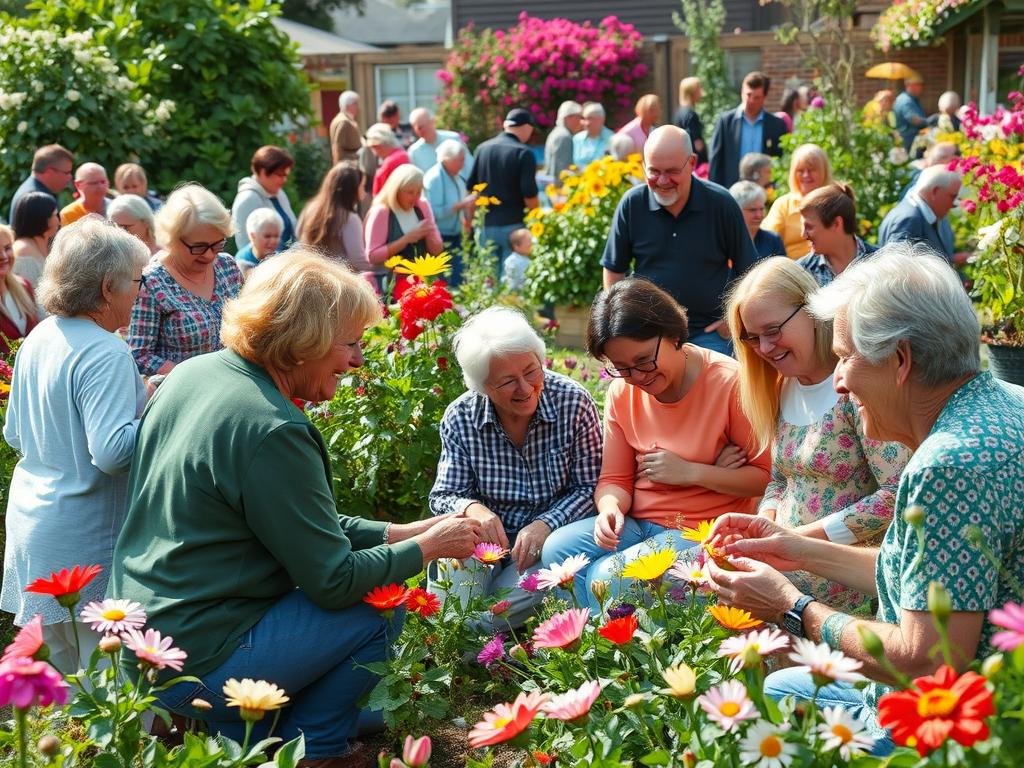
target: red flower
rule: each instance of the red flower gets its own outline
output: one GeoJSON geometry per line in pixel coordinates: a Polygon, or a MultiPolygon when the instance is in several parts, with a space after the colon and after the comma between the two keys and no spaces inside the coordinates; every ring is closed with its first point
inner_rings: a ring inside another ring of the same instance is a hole
{"type": "Polygon", "coordinates": [[[26,587],[24,591],[32,593],[53,595],[62,606],[67,607],[72,606],[80,600],[80,591],[94,579],[102,570],[101,565],[94,565],[84,566],[76,565],[69,572],[67,568],[51,573],[49,578],[38,578],[26,587]]]}
{"type": "Polygon", "coordinates": [[[403,584],[390,584],[375,587],[363,597],[363,601],[370,605],[389,618],[395,609],[403,605],[407,599],[409,591],[403,584]]]}
{"type": "Polygon", "coordinates": [[[452,298],[441,280],[429,285],[420,282],[414,283],[404,291],[399,299],[399,314],[402,336],[410,341],[414,339],[422,332],[425,323],[435,320],[440,314],[453,307],[452,298]]]}
{"type": "Polygon", "coordinates": [[[896,744],[915,747],[922,757],[935,750],[949,738],[966,747],[988,737],[989,730],[984,720],[994,713],[992,692],[987,688],[985,678],[973,672],[966,672],[958,677],[956,671],[947,665],[942,665],[934,676],[919,677],[914,681],[915,689],[890,693],[881,697],[878,707],[880,724],[892,730],[893,738],[896,744]]]}
{"type": "Polygon", "coordinates": [[[446,370],[448,367],[448,362],[447,358],[442,356],[437,358],[437,366],[439,370],[446,370]]]}
{"type": "Polygon", "coordinates": [[[411,590],[409,590],[405,600],[405,604],[408,610],[419,615],[424,618],[434,615],[440,610],[440,602],[437,596],[418,587],[411,590]]]}
{"type": "Polygon", "coordinates": [[[603,637],[615,644],[620,645],[627,643],[631,641],[638,627],[638,622],[635,615],[631,614],[624,617],[611,620],[602,626],[598,628],[598,633],[603,637]]]}

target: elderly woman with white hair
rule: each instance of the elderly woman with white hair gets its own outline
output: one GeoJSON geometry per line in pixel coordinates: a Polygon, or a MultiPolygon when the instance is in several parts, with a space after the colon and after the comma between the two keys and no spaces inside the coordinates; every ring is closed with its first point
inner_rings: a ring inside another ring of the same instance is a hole
{"type": "Polygon", "coordinates": [[[395,169],[402,165],[412,163],[406,151],[402,148],[399,138],[389,124],[384,122],[372,124],[367,131],[365,140],[367,149],[376,158],[377,164],[373,174],[371,192],[375,196],[380,193],[384,185],[395,169]]]}
{"type": "Polygon", "coordinates": [[[153,210],[143,197],[133,194],[122,194],[107,204],[107,218],[122,229],[134,235],[142,241],[149,250],[151,255],[157,253],[159,249],[155,239],[155,221],[153,210]]]}
{"type": "Polygon", "coordinates": [[[573,162],[579,169],[583,169],[591,162],[607,154],[610,140],[614,133],[605,125],[606,114],[602,104],[595,102],[589,102],[583,105],[583,130],[573,136],[573,162]]]}
{"type": "Polygon", "coordinates": [[[234,258],[243,278],[247,278],[251,270],[276,252],[281,240],[284,222],[281,216],[271,208],[258,208],[250,214],[245,222],[249,243],[238,251],[234,258]]]}
{"type": "Polygon", "coordinates": [[[461,142],[453,139],[446,139],[436,148],[437,163],[423,173],[423,186],[424,194],[432,210],[444,247],[452,256],[449,284],[454,287],[461,283],[462,271],[461,245],[464,230],[468,227],[478,194],[468,192],[462,174],[465,168],[467,150],[461,142]]]}
{"type": "Polygon", "coordinates": [[[739,206],[759,259],[785,254],[785,247],[781,238],[776,233],[760,228],[761,222],[765,219],[766,209],[766,193],[764,188],[753,181],[741,180],[732,185],[728,191],[739,206]]]}
{"type": "Polygon", "coordinates": [[[129,349],[115,331],[127,324],[149,254],[139,239],[98,218],[89,216],[59,232],[47,260],[38,296],[49,315],[29,334],[18,351],[3,438],[21,456],[12,475],[5,522],[6,539],[0,608],[14,614],[14,623],[20,627],[41,614],[51,661],[62,673],[71,673],[87,664],[98,635],[81,632],[83,643],[79,657],[68,611],[49,596],[24,591],[36,579],[76,564],[100,564],[104,570],[80,592],[82,606],[104,597],[115,541],[126,512],[127,471],[134,452],[136,432],[145,402],[145,388],[129,349]]]}
{"type": "MultiPolygon", "coordinates": [[[[867,438],[899,441],[914,452],[897,486],[895,517],[879,548],[855,547],[803,536],[762,517],[726,515],[714,527],[712,544],[725,548],[735,571],[709,566],[715,590],[722,602],[749,610],[755,617],[780,624],[793,634],[826,644],[863,664],[862,673],[877,680],[889,680],[886,670],[862,642],[861,628],[876,634],[888,661],[908,677],[934,674],[940,662],[932,652],[940,638],[929,610],[929,585],[937,581],[949,595],[948,644],[955,656],[949,663],[960,669],[992,652],[994,627],[989,611],[1019,597],[1015,588],[1024,577],[1024,390],[998,381],[980,369],[978,317],[955,272],[927,247],[895,243],[850,266],[830,284],[809,297],[809,309],[817,318],[834,321],[833,349],[839,361],[834,376],[835,389],[856,403],[867,438]],[[856,619],[804,594],[783,574],[798,567],[877,597],[879,606],[875,620],[856,619]]],[[[818,690],[810,675],[795,667],[769,675],[764,690],[775,699],[788,695],[843,707],[869,719],[882,752],[891,744],[877,720],[877,703],[886,686],[874,682],[862,691],[848,683],[833,683],[818,690]]]]}
{"type": "Polygon", "coordinates": [[[511,609],[499,618],[487,614],[474,624],[481,629],[520,625],[528,618],[541,596],[516,587],[523,576],[536,570],[545,541],[555,529],[594,514],[593,495],[601,464],[602,442],[598,411],[588,392],[575,381],[544,368],[545,345],[520,311],[494,306],[469,319],[456,334],[455,350],[468,390],[447,407],[440,426],[442,451],[428,505],[435,515],[458,514],[480,521],[483,539],[508,552],[492,566],[466,560],[459,569],[443,562],[430,574],[432,591],[456,596],[466,606],[470,594],[484,596],[510,588],[511,609]]]}

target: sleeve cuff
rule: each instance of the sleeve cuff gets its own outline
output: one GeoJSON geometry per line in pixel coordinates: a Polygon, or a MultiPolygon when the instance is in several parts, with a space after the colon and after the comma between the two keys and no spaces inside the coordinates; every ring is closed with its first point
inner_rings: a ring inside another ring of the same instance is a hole
{"type": "Polygon", "coordinates": [[[852,544],[856,543],[856,537],[844,523],[844,513],[840,511],[832,514],[824,518],[822,522],[824,532],[829,541],[840,544],[852,544]]]}

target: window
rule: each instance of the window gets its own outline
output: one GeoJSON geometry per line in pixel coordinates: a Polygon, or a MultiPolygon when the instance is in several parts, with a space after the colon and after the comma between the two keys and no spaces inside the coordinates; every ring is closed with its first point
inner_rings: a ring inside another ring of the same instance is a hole
{"type": "Polygon", "coordinates": [[[405,65],[383,65],[375,67],[377,104],[387,100],[394,100],[399,105],[403,121],[407,120],[411,110],[418,106],[424,106],[434,110],[435,100],[441,89],[441,84],[436,75],[437,70],[442,67],[440,63],[405,65]]]}
{"type": "Polygon", "coordinates": [[[760,50],[726,50],[725,54],[728,77],[735,88],[739,90],[744,77],[750,72],[760,70],[762,65],[762,56],[760,50]]]}

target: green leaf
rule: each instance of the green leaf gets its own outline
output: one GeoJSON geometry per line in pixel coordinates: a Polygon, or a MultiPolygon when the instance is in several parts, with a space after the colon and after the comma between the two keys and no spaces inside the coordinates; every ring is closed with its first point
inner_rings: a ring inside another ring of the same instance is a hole
{"type": "Polygon", "coordinates": [[[639,761],[644,765],[652,766],[663,765],[668,765],[671,760],[670,755],[665,749],[659,749],[648,753],[640,758],[639,761]]]}

